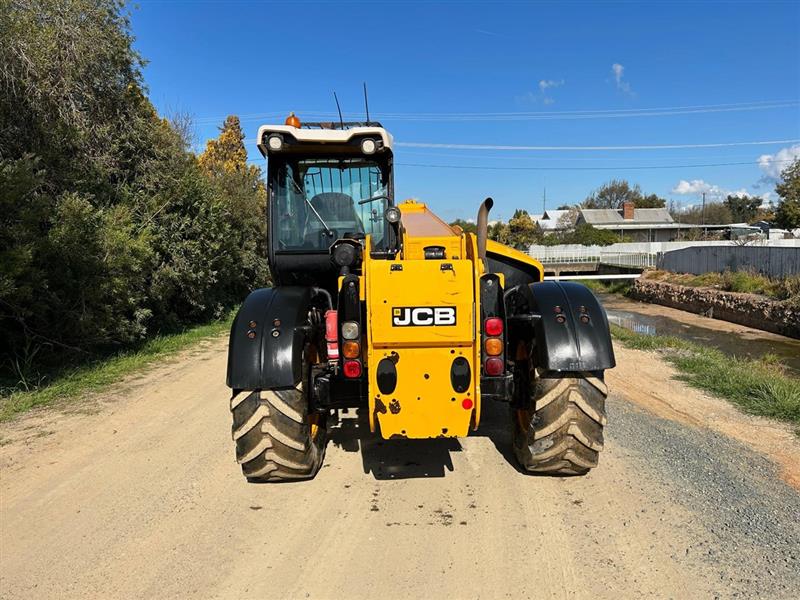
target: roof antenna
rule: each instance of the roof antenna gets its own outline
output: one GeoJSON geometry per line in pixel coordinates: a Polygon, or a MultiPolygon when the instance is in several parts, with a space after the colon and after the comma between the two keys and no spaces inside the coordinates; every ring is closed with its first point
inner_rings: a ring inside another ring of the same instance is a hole
{"type": "Polygon", "coordinates": [[[341,129],[344,129],[344,126],[342,114],[338,99],[338,98],[335,91],[333,93],[337,108],[340,120],[340,125],[341,129]]]}
{"type": "Polygon", "coordinates": [[[370,121],[368,105],[368,99],[366,82],[363,82],[364,100],[365,104],[366,118],[366,125],[370,127],[370,121]]]}

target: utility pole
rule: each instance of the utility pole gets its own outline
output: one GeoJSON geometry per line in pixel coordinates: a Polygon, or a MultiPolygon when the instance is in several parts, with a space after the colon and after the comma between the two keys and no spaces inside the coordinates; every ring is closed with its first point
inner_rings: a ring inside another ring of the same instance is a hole
{"type": "Polygon", "coordinates": [[[543,189],[543,208],[542,213],[543,215],[545,211],[546,213],[546,185],[543,189]]]}
{"type": "Polygon", "coordinates": [[[704,191],[702,194],[702,223],[704,227],[705,225],[705,214],[706,198],[706,194],[704,191]]]}

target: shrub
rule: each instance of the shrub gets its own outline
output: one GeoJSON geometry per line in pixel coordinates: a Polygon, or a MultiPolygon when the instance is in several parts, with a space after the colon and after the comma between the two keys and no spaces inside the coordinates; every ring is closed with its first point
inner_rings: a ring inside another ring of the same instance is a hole
{"type": "Polygon", "coordinates": [[[146,96],[141,75],[142,60],[133,48],[127,13],[119,0],[21,0],[0,6],[0,165],[0,380],[38,381],[37,373],[88,360],[120,348],[139,346],[150,337],[223,315],[251,289],[267,284],[264,190],[259,168],[248,166],[238,119],[228,118],[215,151],[202,165],[190,149],[184,130],[159,117],[146,96]]]}

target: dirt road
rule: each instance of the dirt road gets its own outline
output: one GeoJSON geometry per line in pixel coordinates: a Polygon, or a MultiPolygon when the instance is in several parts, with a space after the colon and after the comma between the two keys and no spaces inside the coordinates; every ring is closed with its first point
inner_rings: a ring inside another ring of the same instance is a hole
{"type": "Polygon", "coordinates": [[[510,455],[505,406],[487,405],[480,433],[459,441],[377,442],[361,431],[355,418],[345,418],[332,435],[324,468],[313,482],[272,485],[247,485],[234,462],[224,377],[226,340],[219,339],[156,369],[70,414],[51,410],[2,426],[0,504],[0,595],[4,598],[497,598],[800,597],[800,494],[792,488],[800,447],[787,428],[741,415],[726,405],[669,380],[670,372],[655,356],[619,349],[621,368],[610,375],[609,427],[600,467],[581,479],[530,477],[516,471],[510,455]]]}

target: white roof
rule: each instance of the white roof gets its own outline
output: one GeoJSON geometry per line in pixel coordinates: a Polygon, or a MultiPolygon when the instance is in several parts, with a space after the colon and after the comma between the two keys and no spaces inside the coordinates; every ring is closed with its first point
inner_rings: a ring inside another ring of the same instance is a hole
{"type": "Polygon", "coordinates": [[[542,215],[542,219],[549,220],[557,221],[561,216],[570,212],[570,210],[563,210],[554,209],[550,210],[546,210],[542,215]]]}
{"type": "Polygon", "coordinates": [[[559,221],[562,216],[570,212],[569,210],[546,210],[542,216],[534,217],[534,221],[539,224],[540,228],[544,231],[548,231],[557,230],[559,226],[559,221]]]}
{"type": "Polygon", "coordinates": [[[262,143],[265,134],[274,133],[283,133],[291,135],[297,140],[301,142],[340,143],[346,143],[354,137],[359,136],[371,135],[382,139],[385,148],[392,150],[393,138],[383,127],[354,127],[347,129],[326,129],[298,128],[287,125],[264,125],[259,128],[257,139],[259,150],[266,156],[267,150],[262,143]]]}

